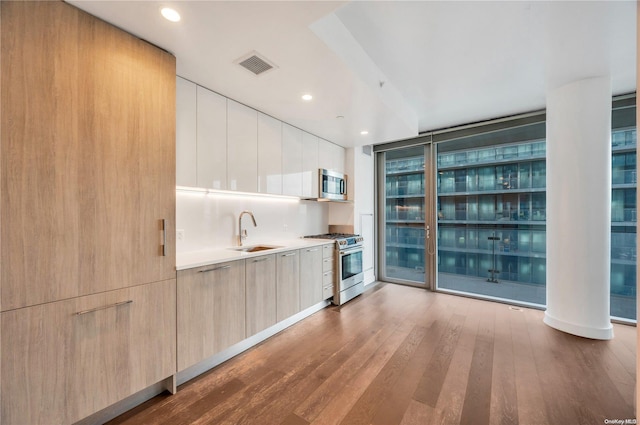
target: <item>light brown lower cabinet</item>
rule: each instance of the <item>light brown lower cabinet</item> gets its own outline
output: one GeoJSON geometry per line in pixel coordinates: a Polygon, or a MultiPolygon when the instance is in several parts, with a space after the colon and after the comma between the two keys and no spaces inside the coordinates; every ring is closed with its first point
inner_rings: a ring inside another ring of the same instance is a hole
{"type": "Polygon", "coordinates": [[[276,310],[276,256],[272,254],[258,257],[246,260],[246,337],[249,337],[277,323],[276,310]]]}
{"type": "Polygon", "coordinates": [[[179,372],[245,339],[245,260],[239,260],[180,271],[178,271],[177,298],[178,366],[179,372]]]}
{"type": "Polygon", "coordinates": [[[323,256],[322,263],[323,283],[322,296],[324,301],[334,296],[334,283],[335,275],[334,271],[336,267],[335,263],[334,258],[335,251],[334,244],[323,245],[323,256]]]}
{"type": "Polygon", "coordinates": [[[277,301],[276,305],[277,321],[279,322],[300,312],[300,256],[298,250],[276,253],[277,283],[276,297],[277,301]]]}
{"type": "Polygon", "coordinates": [[[303,310],[316,304],[323,300],[323,247],[321,246],[300,249],[300,309],[303,310]]]}
{"type": "Polygon", "coordinates": [[[1,367],[1,423],[6,424],[34,424],[72,423],[92,414],[132,394],[175,374],[176,346],[175,316],[176,312],[175,280],[168,280],[108,292],[4,312],[0,315],[2,342],[1,367]]]}

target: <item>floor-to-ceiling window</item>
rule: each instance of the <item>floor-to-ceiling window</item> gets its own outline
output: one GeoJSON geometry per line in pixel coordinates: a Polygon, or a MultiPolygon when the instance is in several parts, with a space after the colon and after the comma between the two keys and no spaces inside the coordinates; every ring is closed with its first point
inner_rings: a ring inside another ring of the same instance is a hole
{"type": "MultiPolygon", "coordinates": [[[[508,142],[508,137],[500,140],[500,144],[471,148],[447,149],[446,144],[439,145],[437,157],[438,271],[437,280],[439,289],[447,290],[541,305],[545,305],[546,257],[546,182],[545,139],[508,142]]],[[[520,134],[513,132],[514,139],[520,138],[520,134]]]]}
{"type": "Polygon", "coordinates": [[[637,211],[636,189],[637,184],[636,145],[636,118],[635,97],[627,97],[614,102],[612,117],[612,177],[611,226],[611,315],[615,317],[632,320],[636,320],[636,275],[637,247],[636,243],[637,211]]]}
{"type": "MultiPolygon", "coordinates": [[[[546,150],[544,113],[539,113],[431,133],[416,142],[419,146],[394,148],[389,145],[378,151],[379,183],[385,187],[378,191],[383,218],[381,245],[382,278],[403,283],[423,284],[431,279],[437,289],[542,306],[546,305],[546,150]],[[427,237],[430,222],[431,230],[432,244],[427,237]],[[431,165],[430,157],[431,148],[435,154],[431,165]]],[[[636,113],[635,96],[620,96],[613,101],[612,120],[611,277],[611,316],[627,320],[636,320],[636,269],[637,257],[636,232],[637,216],[636,113]]]]}

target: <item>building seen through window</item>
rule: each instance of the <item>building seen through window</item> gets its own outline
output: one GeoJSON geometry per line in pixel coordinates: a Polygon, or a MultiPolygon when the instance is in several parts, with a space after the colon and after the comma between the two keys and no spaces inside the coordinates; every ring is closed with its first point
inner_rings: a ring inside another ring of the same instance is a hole
{"type": "Polygon", "coordinates": [[[437,154],[438,288],[543,305],[545,303],[546,257],[546,185],[545,140],[445,152],[437,154]]]}
{"type": "Polygon", "coordinates": [[[420,146],[386,153],[385,166],[385,270],[387,276],[396,279],[421,283],[425,283],[425,167],[424,148],[420,146]]]}
{"type": "MultiPolygon", "coordinates": [[[[518,118],[503,120],[495,124],[464,127],[430,135],[430,141],[416,146],[393,148],[381,153],[379,165],[381,169],[380,207],[384,209],[381,231],[383,278],[394,282],[428,286],[438,290],[516,302],[544,308],[546,299],[546,280],[546,125],[543,114],[532,114],[518,118]],[[431,223],[431,241],[426,245],[426,229],[431,223]],[[435,156],[433,164],[425,162],[431,153],[435,156]]],[[[637,141],[635,95],[627,95],[613,99],[611,143],[611,239],[610,304],[612,317],[627,320],[636,320],[637,208],[637,141]]],[[[575,207],[575,214],[584,214],[579,205],[575,207]]]]}
{"type": "MultiPolygon", "coordinates": [[[[637,181],[636,152],[636,128],[631,126],[624,128],[614,129],[612,136],[612,177],[611,224],[611,316],[636,320],[636,272],[637,252],[636,241],[637,207],[636,193],[637,181]]],[[[631,108],[635,116],[635,108],[631,108]]]]}

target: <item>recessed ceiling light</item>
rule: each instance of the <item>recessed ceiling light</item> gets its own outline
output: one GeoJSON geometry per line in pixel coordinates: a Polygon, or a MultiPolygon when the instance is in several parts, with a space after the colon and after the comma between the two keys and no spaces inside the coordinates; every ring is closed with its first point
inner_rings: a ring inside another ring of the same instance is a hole
{"type": "Polygon", "coordinates": [[[176,22],[180,21],[181,18],[179,13],[175,10],[171,8],[166,7],[161,9],[161,13],[164,18],[172,22],[176,22]]]}
{"type": "Polygon", "coordinates": [[[343,115],[340,115],[336,116],[336,119],[344,119],[344,116],[343,115]]]}
{"type": "Polygon", "coordinates": [[[302,97],[303,100],[306,101],[311,101],[313,98],[314,97],[310,94],[304,94],[302,97]]]}
{"type": "Polygon", "coordinates": [[[364,130],[359,133],[362,135],[366,135],[370,133],[366,130],[364,130]]]}

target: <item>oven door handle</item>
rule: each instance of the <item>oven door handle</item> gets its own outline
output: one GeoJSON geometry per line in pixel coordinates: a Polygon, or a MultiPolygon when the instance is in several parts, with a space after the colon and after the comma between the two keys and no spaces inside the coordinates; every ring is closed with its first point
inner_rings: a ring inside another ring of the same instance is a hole
{"type": "Polygon", "coordinates": [[[356,248],[340,250],[339,253],[339,255],[346,255],[364,251],[363,250],[363,247],[356,247],[356,248]]]}

